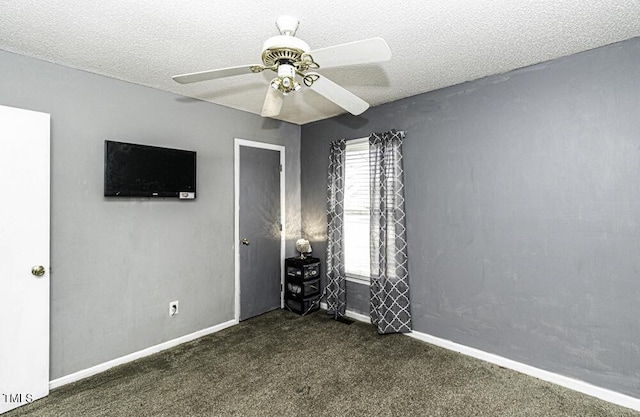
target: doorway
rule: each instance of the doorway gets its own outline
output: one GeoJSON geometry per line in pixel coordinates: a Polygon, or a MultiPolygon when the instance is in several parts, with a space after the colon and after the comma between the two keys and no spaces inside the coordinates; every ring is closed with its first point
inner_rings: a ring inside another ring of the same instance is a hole
{"type": "Polygon", "coordinates": [[[283,306],[282,288],[283,284],[285,238],[283,229],[284,221],[284,195],[285,185],[283,168],[285,163],[285,147],[241,139],[235,139],[235,240],[236,320],[241,321],[283,306]]]}

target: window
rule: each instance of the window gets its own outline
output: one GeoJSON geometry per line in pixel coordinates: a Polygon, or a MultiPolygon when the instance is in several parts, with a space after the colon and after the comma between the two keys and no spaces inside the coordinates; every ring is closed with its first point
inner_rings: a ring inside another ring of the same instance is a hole
{"type": "Polygon", "coordinates": [[[369,146],[368,138],[347,141],[345,155],[344,239],[345,272],[349,278],[360,280],[369,281],[370,273],[370,221],[369,146]]]}

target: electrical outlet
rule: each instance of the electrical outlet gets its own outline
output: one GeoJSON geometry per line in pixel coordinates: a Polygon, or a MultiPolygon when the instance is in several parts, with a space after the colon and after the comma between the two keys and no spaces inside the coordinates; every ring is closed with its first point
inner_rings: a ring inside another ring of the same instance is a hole
{"type": "Polygon", "coordinates": [[[170,302],[169,307],[169,316],[173,316],[178,314],[179,312],[179,303],[177,300],[175,301],[170,302]]]}

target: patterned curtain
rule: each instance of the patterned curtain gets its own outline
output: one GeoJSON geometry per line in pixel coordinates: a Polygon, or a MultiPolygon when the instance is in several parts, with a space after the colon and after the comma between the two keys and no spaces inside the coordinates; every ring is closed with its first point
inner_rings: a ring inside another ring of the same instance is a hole
{"type": "Polygon", "coordinates": [[[326,265],[327,277],[326,293],[327,309],[327,314],[333,314],[335,319],[344,316],[346,311],[346,278],[344,261],[343,238],[344,228],[343,224],[344,214],[343,206],[344,198],[344,180],[346,139],[332,142],[329,155],[328,188],[327,194],[328,198],[327,211],[328,229],[326,265]]]}
{"type": "Polygon", "coordinates": [[[370,190],[371,200],[370,243],[371,255],[370,298],[370,312],[371,320],[380,334],[411,331],[411,322],[404,201],[403,169],[402,158],[402,141],[406,134],[400,130],[370,135],[369,141],[370,190]]]}

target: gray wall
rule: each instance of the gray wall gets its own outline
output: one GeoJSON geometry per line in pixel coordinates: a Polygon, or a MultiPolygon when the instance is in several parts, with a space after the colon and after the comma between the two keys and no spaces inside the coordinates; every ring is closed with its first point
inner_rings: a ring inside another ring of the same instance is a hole
{"type": "MultiPolygon", "coordinates": [[[[233,137],[286,145],[287,230],[292,241],[298,236],[300,227],[299,126],[262,119],[258,116],[120,81],[0,51],[0,104],[50,113],[52,122],[51,214],[51,378],[57,378],[234,318],[234,268],[233,137]],[[107,199],[103,197],[103,143],[105,139],[190,149],[198,152],[198,198],[194,201],[134,199],[107,199]],[[172,319],[168,315],[168,303],[173,300],[180,300],[180,314],[172,319]]],[[[288,256],[296,252],[290,241],[287,246],[288,256]]]]}
{"type": "MultiPolygon", "coordinates": [[[[355,138],[390,129],[407,130],[404,157],[411,292],[414,329],[636,397],[640,389],[640,75],[640,39],[635,39],[562,59],[417,96],[370,109],[360,117],[343,116],[303,126],[301,147],[303,232],[314,241],[314,255],[324,258],[327,156],[329,141],[340,138],[355,138]]],[[[349,308],[366,313],[365,286],[350,285],[349,308]]]]}

